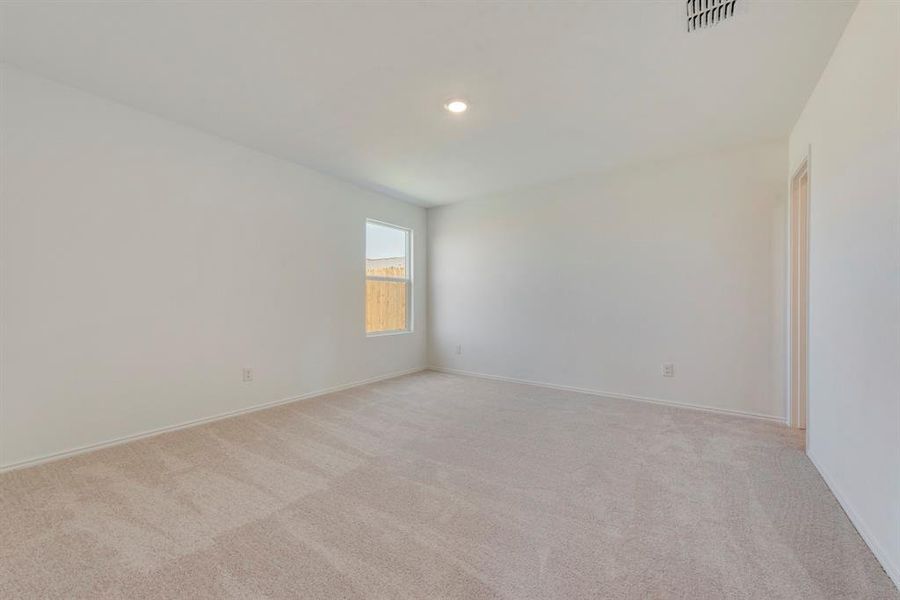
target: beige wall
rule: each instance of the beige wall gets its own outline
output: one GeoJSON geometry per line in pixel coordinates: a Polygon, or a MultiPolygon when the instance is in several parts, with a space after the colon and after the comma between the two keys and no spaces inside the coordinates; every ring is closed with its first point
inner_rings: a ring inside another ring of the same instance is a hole
{"type": "Polygon", "coordinates": [[[900,2],[861,2],[790,136],[790,165],[794,170],[810,152],[809,384],[808,451],[847,513],[896,583],[900,584],[900,2]]]}
{"type": "Polygon", "coordinates": [[[786,141],[759,144],[569,180],[428,211],[430,275],[430,364],[451,369],[648,398],[784,419],[784,287],[787,156],[786,141]],[[661,364],[675,363],[675,378],[662,377],[661,364]]]}

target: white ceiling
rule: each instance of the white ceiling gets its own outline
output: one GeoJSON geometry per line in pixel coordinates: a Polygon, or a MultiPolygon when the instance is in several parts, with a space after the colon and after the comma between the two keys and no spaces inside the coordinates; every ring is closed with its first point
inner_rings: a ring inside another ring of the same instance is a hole
{"type": "Polygon", "coordinates": [[[786,136],[818,78],[856,2],[737,0],[744,5],[735,18],[708,30],[687,34],[683,0],[584,2],[108,2],[5,2],[0,9],[0,56],[9,63],[363,185],[429,206],[644,160],[786,136]],[[443,102],[459,95],[469,100],[471,108],[462,118],[444,112],[443,102]]]}

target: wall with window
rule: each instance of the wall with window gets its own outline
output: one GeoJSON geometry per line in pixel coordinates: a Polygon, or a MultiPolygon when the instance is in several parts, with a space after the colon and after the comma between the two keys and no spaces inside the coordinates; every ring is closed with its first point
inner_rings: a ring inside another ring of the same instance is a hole
{"type": "Polygon", "coordinates": [[[424,366],[425,349],[425,211],[229,142],[4,66],[0,102],[0,274],[0,345],[0,467],[15,463],[424,366]],[[366,220],[371,217],[414,230],[415,322],[410,334],[366,337],[366,220]],[[253,369],[253,382],[241,382],[244,367],[253,369]]]}
{"type": "Polygon", "coordinates": [[[443,368],[767,416],[784,419],[784,329],[785,225],[787,158],[785,141],[757,144],[527,188],[510,193],[429,210],[430,305],[430,364],[443,368]],[[662,364],[673,363],[675,377],[663,377],[662,364]]]}

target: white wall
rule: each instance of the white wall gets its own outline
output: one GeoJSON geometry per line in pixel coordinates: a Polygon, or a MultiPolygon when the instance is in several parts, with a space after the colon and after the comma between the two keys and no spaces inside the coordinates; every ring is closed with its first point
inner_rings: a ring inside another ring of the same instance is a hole
{"type": "Polygon", "coordinates": [[[784,418],[783,323],[786,141],[761,144],[601,175],[587,176],[429,211],[430,311],[430,363],[438,367],[784,418]],[[675,378],[661,377],[663,362],[675,362],[675,378]]]}
{"type": "Polygon", "coordinates": [[[353,186],[223,140],[4,66],[2,70],[0,229],[2,357],[0,387],[0,465],[8,465],[83,446],[424,365],[425,346],[425,210],[353,186]],[[366,339],[364,332],[364,237],[366,216],[414,228],[417,310],[414,334],[366,339]],[[255,368],[255,382],[241,383],[241,368],[255,368]]]}
{"type": "Polygon", "coordinates": [[[790,137],[790,166],[794,171],[811,148],[809,359],[809,454],[864,537],[896,583],[900,584],[900,3],[861,2],[790,137]]]}

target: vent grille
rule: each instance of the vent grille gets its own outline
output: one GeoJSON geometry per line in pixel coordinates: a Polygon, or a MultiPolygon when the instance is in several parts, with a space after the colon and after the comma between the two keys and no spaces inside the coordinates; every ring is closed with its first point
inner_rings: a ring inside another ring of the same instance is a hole
{"type": "Polygon", "coordinates": [[[737,0],[686,0],[687,30],[689,32],[715,25],[735,15],[735,7],[737,0]]]}

